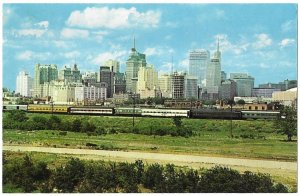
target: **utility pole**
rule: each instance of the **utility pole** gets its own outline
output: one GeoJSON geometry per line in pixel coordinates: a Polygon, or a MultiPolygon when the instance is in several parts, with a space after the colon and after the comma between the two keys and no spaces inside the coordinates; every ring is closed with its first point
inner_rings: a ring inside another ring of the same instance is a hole
{"type": "Polygon", "coordinates": [[[133,130],[135,126],[135,118],[134,120],[135,116],[135,94],[133,94],[133,113],[132,111],[133,117],[133,123],[132,121],[133,125],[133,130]]]}
{"type": "Polygon", "coordinates": [[[231,138],[233,138],[232,127],[232,110],[233,100],[230,101],[231,113],[231,130],[230,128],[231,132],[231,138]]]}

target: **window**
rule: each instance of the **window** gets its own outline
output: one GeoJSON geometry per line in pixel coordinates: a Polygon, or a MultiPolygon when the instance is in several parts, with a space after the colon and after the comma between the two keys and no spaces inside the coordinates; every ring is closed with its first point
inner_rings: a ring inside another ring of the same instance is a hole
{"type": "Polygon", "coordinates": [[[255,106],[255,110],[258,110],[258,106],[255,106]]]}

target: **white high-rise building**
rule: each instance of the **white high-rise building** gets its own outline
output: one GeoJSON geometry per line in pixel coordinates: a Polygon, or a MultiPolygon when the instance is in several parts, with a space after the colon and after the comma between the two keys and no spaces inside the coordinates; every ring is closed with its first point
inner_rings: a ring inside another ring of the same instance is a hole
{"type": "Polygon", "coordinates": [[[214,54],[207,68],[206,77],[206,87],[220,87],[221,83],[221,53],[219,50],[219,42],[218,40],[217,50],[214,54]]]}
{"type": "Polygon", "coordinates": [[[24,71],[21,71],[17,77],[16,80],[16,93],[20,93],[21,96],[30,97],[32,96],[33,83],[33,79],[24,71]]]}
{"type": "Polygon", "coordinates": [[[197,84],[199,87],[203,87],[205,86],[206,78],[206,72],[210,59],[210,53],[208,50],[200,49],[198,50],[196,50],[190,51],[189,56],[189,75],[194,76],[197,78],[197,84]]]}
{"type": "Polygon", "coordinates": [[[155,69],[153,65],[149,65],[146,67],[140,67],[139,71],[138,72],[137,91],[137,93],[139,93],[141,98],[154,97],[155,97],[155,93],[154,91],[158,89],[158,73],[155,69]],[[148,91],[153,91],[153,93],[152,93],[148,91]]]}
{"type": "Polygon", "coordinates": [[[105,65],[103,66],[110,67],[110,70],[115,73],[119,73],[120,69],[120,65],[119,61],[113,60],[111,59],[107,61],[103,64],[105,65]]]}
{"type": "Polygon", "coordinates": [[[167,74],[164,74],[160,75],[160,76],[158,80],[158,84],[162,94],[162,97],[171,98],[172,98],[172,90],[171,86],[172,80],[171,75],[167,74]]]}

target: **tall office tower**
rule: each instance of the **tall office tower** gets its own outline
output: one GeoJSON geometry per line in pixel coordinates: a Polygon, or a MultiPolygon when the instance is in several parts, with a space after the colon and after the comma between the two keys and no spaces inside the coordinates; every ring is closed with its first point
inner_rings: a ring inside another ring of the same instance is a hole
{"type": "Polygon", "coordinates": [[[207,81],[206,82],[206,87],[212,87],[217,86],[218,88],[221,84],[221,53],[219,50],[219,42],[218,40],[217,50],[214,54],[207,68],[206,77],[207,81]]]}
{"type": "Polygon", "coordinates": [[[189,53],[189,75],[194,76],[197,78],[197,84],[200,88],[201,87],[205,86],[206,77],[206,73],[207,67],[209,63],[210,59],[210,53],[209,51],[202,49],[198,49],[200,50],[194,50],[189,53]]]}
{"type": "Polygon", "coordinates": [[[113,97],[114,87],[114,72],[111,71],[110,67],[105,66],[101,66],[100,69],[100,82],[102,83],[106,83],[107,85],[107,98],[111,98],[113,97]]]}
{"type": "Polygon", "coordinates": [[[116,74],[115,72],[114,79],[114,93],[117,94],[124,94],[126,91],[126,83],[125,74],[123,73],[117,72],[116,74]]]}
{"type": "Polygon", "coordinates": [[[31,91],[31,90],[33,87],[33,80],[25,71],[21,71],[17,77],[16,80],[16,93],[20,93],[21,96],[30,97],[32,96],[31,91]]]}
{"type": "Polygon", "coordinates": [[[113,60],[109,59],[111,60],[109,60],[104,63],[104,66],[109,67],[110,67],[110,68],[112,72],[117,73],[120,71],[120,65],[119,61],[113,60]]]}
{"type": "Polygon", "coordinates": [[[125,71],[126,77],[126,91],[130,93],[136,93],[137,82],[138,72],[140,67],[145,67],[147,63],[146,62],[146,55],[144,54],[142,54],[136,51],[135,46],[135,38],[134,40],[134,44],[128,59],[126,62],[126,73],[125,71]]]}
{"type": "Polygon", "coordinates": [[[237,97],[237,91],[236,93],[237,87],[237,83],[234,81],[229,79],[227,80],[222,81],[220,89],[220,99],[227,100],[225,99],[229,100],[233,100],[236,95],[237,97]]]}
{"type": "Polygon", "coordinates": [[[58,79],[61,80],[65,81],[67,83],[77,82],[81,82],[82,77],[79,70],[78,69],[76,64],[74,64],[73,68],[69,68],[66,66],[64,66],[64,68],[60,70],[59,69],[58,75],[58,79]]]}
{"type": "Polygon", "coordinates": [[[156,96],[155,90],[159,89],[158,88],[158,73],[156,69],[155,69],[153,65],[149,65],[145,67],[140,67],[139,71],[138,72],[137,92],[138,93],[139,93],[141,98],[154,97],[156,96]]]}
{"type": "Polygon", "coordinates": [[[221,71],[221,82],[226,80],[227,79],[227,75],[225,71],[221,71]]]}
{"type": "Polygon", "coordinates": [[[171,79],[171,75],[167,74],[163,74],[162,76],[161,74],[158,80],[158,85],[161,91],[162,95],[162,97],[168,98],[172,98],[172,90],[171,85],[172,81],[171,79]]]}
{"type": "Polygon", "coordinates": [[[242,97],[251,97],[252,95],[252,90],[254,87],[254,78],[245,73],[231,73],[230,75],[230,79],[234,80],[237,84],[237,96],[242,97]]]}
{"type": "Polygon", "coordinates": [[[210,62],[207,68],[206,77],[206,87],[204,90],[207,94],[207,99],[215,100],[219,98],[219,89],[221,85],[221,53],[219,50],[219,41],[218,39],[217,49],[210,61],[210,62]]]}
{"type": "Polygon", "coordinates": [[[57,66],[55,65],[44,65],[36,64],[35,67],[34,89],[34,96],[37,97],[42,97],[49,96],[49,87],[51,81],[54,81],[58,79],[58,73],[57,66]],[[49,86],[47,88],[48,90],[46,90],[42,89],[47,87],[45,86],[49,86]]]}
{"type": "Polygon", "coordinates": [[[97,75],[100,75],[95,72],[85,72],[82,76],[83,84],[86,86],[91,86],[93,85],[94,87],[97,81],[97,75]]]}
{"type": "Polygon", "coordinates": [[[193,99],[191,98],[197,99],[198,97],[198,90],[197,81],[197,77],[186,75],[185,74],[184,91],[184,98],[187,99],[193,99]]]}
{"type": "Polygon", "coordinates": [[[172,89],[172,98],[175,99],[184,99],[185,83],[185,76],[186,74],[175,72],[174,72],[171,77],[172,77],[172,81],[171,85],[172,89]]]}

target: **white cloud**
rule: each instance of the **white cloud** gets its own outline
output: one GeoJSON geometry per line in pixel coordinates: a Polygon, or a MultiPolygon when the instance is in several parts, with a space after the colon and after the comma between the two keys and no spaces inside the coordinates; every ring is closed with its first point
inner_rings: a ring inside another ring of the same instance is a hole
{"type": "Polygon", "coordinates": [[[166,27],[174,28],[179,27],[179,23],[175,22],[169,22],[171,21],[167,22],[166,21],[166,25],[165,23],[166,27]]]}
{"type": "Polygon", "coordinates": [[[262,62],[259,66],[264,69],[266,69],[270,68],[270,66],[263,63],[262,62]]]}
{"type": "Polygon", "coordinates": [[[216,9],[215,11],[215,15],[217,19],[226,19],[225,12],[225,11],[220,9],[216,9]]]}
{"type": "Polygon", "coordinates": [[[295,21],[294,20],[291,20],[287,21],[281,25],[281,30],[284,32],[288,32],[292,30],[292,29],[296,29],[297,26],[295,21]]]}
{"type": "Polygon", "coordinates": [[[166,40],[171,40],[172,39],[172,35],[168,35],[163,38],[166,40]]]}
{"type": "Polygon", "coordinates": [[[159,24],[161,13],[157,11],[152,11],[152,10],[145,12],[139,12],[133,7],[129,9],[124,8],[110,9],[107,7],[103,7],[99,8],[95,7],[89,7],[82,11],[76,10],[78,11],[73,11],[66,22],[67,25],[76,27],[95,28],[107,28],[111,29],[120,28],[126,28],[138,26],[143,27],[155,27],[159,24]]]}
{"type": "Polygon", "coordinates": [[[78,51],[72,51],[70,52],[64,53],[64,57],[70,59],[74,59],[79,56],[80,56],[80,52],[78,51]]]}
{"type": "Polygon", "coordinates": [[[89,31],[85,30],[78,29],[64,28],[61,32],[61,34],[62,38],[71,39],[86,38],[89,36],[89,31]]]}
{"type": "Polygon", "coordinates": [[[264,48],[271,45],[272,43],[272,39],[268,36],[270,35],[266,34],[262,33],[263,34],[259,34],[255,35],[256,40],[253,44],[253,46],[255,49],[259,49],[264,48]]]}
{"type": "Polygon", "coordinates": [[[214,36],[215,40],[215,43],[213,44],[211,44],[211,49],[212,47],[215,51],[217,47],[217,42],[219,38],[219,43],[220,51],[223,53],[227,52],[231,52],[237,55],[238,55],[246,51],[247,51],[248,48],[250,44],[248,43],[244,40],[243,39],[238,42],[239,43],[234,44],[230,41],[227,34],[219,34],[214,36]]]}
{"type": "Polygon", "coordinates": [[[29,50],[25,50],[27,51],[24,51],[18,54],[16,57],[17,60],[26,61],[34,60],[38,61],[47,60],[50,58],[51,54],[52,53],[47,52],[43,53],[37,53],[29,50]]]}
{"type": "Polygon", "coordinates": [[[293,39],[285,38],[287,39],[283,39],[279,44],[280,47],[282,48],[286,47],[295,43],[295,40],[293,39]]]}
{"type": "Polygon", "coordinates": [[[189,64],[189,59],[185,59],[181,61],[177,64],[180,65],[177,67],[181,69],[182,70],[178,70],[176,71],[181,71],[188,72],[189,64]]]}
{"type": "Polygon", "coordinates": [[[145,56],[149,56],[160,55],[162,54],[162,52],[160,49],[152,48],[147,48],[143,53],[147,55],[145,56]]]}
{"type": "Polygon", "coordinates": [[[48,21],[41,21],[41,22],[34,24],[45,29],[48,29],[49,23],[48,21]]]}
{"type": "Polygon", "coordinates": [[[121,51],[109,52],[105,52],[98,55],[94,58],[91,58],[91,56],[88,57],[88,59],[91,59],[91,63],[99,65],[103,64],[104,62],[110,59],[117,60],[118,60],[125,57],[128,53],[127,51],[123,50],[121,51]]]}
{"type": "Polygon", "coordinates": [[[25,51],[17,55],[16,58],[19,60],[23,60],[28,61],[32,59],[33,53],[33,52],[28,50],[26,51],[25,51]]]}
{"type": "Polygon", "coordinates": [[[33,36],[37,38],[39,38],[46,33],[47,30],[43,29],[21,29],[23,30],[18,30],[17,34],[21,36],[33,36]]]}
{"type": "Polygon", "coordinates": [[[59,40],[57,41],[53,41],[54,45],[58,48],[68,48],[69,47],[67,43],[64,41],[59,40]]]}

